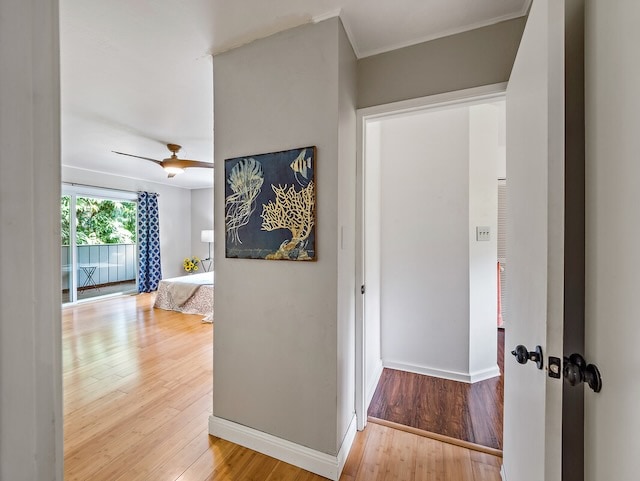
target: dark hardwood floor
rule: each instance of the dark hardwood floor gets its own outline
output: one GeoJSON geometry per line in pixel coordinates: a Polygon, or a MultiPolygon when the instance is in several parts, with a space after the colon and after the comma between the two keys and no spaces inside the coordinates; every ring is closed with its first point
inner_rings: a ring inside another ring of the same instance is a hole
{"type": "Polygon", "coordinates": [[[384,369],[368,411],[369,416],[491,448],[502,450],[504,365],[504,330],[498,329],[498,362],[502,376],[471,384],[389,369],[384,369]]]}

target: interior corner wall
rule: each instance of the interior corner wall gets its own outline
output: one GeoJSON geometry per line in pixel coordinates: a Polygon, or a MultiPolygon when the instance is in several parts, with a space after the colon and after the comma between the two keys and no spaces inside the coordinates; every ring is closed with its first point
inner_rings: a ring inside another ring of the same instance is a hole
{"type": "Polygon", "coordinates": [[[191,254],[191,195],[188,189],[174,187],[142,180],[113,175],[65,166],[62,166],[62,182],[84,184],[98,187],[135,192],[140,191],[156,192],[160,195],[158,203],[159,207],[161,253],[162,273],[164,278],[174,277],[184,275],[182,264],[183,259],[191,254]]]}
{"type": "Polygon", "coordinates": [[[382,358],[385,366],[426,374],[465,379],[469,373],[469,246],[468,238],[469,220],[469,108],[453,108],[415,115],[392,118],[381,122],[381,320],[382,358]]]}
{"type": "Polygon", "coordinates": [[[508,82],[526,20],[525,16],[484,27],[364,58],[358,60],[358,108],[367,107],[486,85],[508,82]]]}
{"type": "Polygon", "coordinates": [[[224,159],[312,145],[317,146],[316,176],[317,184],[317,262],[274,261],[225,258],[224,197],[224,175],[216,175],[215,182],[216,334],[214,341],[214,388],[213,415],[330,455],[336,455],[338,450],[338,356],[338,306],[344,307],[338,298],[339,279],[338,262],[341,230],[346,246],[353,241],[352,225],[342,231],[340,222],[349,222],[340,213],[343,183],[340,178],[347,150],[340,149],[339,100],[350,93],[348,75],[341,80],[340,23],[338,17],[315,24],[309,24],[259,40],[214,57],[215,130],[214,135],[215,164],[218,173],[224,172],[224,159]]]}
{"type": "MultiPolygon", "coordinates": [[[[190,201],[191,205],[191,246],[190,255],[194,255],[202,259],[208,258],[209,252],[209,244],[201,242],[201,230],[213,230],[213,188],[206,188],[204,189],[194,189],[190,191],[191,199],[190,201]]],[[[212,247],[211,255],[213,258],[213,244],[212,247]]]]}
{"type": "Polygon", "coordinates": [[[495,376],[499,371],[497,363],[497,238],[498,187],[497,183],[498,161],[500,154],[499,136],[500,117],[505,112],[495,102],[469,106],[469,347],[469,374],[480,379],[495,376]],[[477,240],[476,230],[478,226],[490,228],[489,240],[477,240]]]}

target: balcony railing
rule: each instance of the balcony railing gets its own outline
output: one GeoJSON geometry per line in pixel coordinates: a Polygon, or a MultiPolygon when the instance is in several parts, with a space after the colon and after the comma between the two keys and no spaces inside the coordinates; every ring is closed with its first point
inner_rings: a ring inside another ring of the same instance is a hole
{"type": "MultiPolygon", "coordinates": [[[[77,284],[79,288],[97,285],[97,286],[114,283],[136,280],[136,244],[100,244],[98,245],[83,245],[77,246],[77,284]]],[[[71,254],[71,247],[64,244],[61,248],[62,272],[62,287],[70,286],[71,254]]]]}

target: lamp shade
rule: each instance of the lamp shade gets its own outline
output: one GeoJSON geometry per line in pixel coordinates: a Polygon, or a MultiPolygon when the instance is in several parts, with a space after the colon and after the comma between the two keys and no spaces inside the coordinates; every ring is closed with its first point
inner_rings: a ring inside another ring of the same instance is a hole
{"type": "Polygon", "coordinates": [[[205,243],[209,243],[213,242],[213,230],[202,230],[201,233],[201,242],[205,243]]]}

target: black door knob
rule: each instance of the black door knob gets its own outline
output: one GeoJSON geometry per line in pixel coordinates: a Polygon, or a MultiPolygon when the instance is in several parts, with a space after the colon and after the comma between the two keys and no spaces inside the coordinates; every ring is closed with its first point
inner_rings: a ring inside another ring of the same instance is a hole
{"type": "Polygon", "coordinates": [[[583,382],[583,371],[579,365],[569,362],[564,365],[564,376],[568,383],[572,386],[574,386],[583,382]]]}
{"type": "Polygon", "coordinates": [[[511,351],[511,354],[515,356],[517,362],[521,364],[526,364],[529,359],[529,353],[528,349],[524,346],[523,345],[520,345],[516,346],[515,350],[511,351]]]}
{"type": "Polygon", "coordinates": [[[585,369],[584,378],[585,381],[593,391],[597,393],[601,391],[602,385],[602,379],[599,370],[596,365],[592,364],[588,364],[585,369]]]}
{"type": "Polygon", "coordinates": [[[542,369],[543,365],[543,358],[542,349],[540,345],[536,346],[536,351],[530,351],[523,345],[519,345],[510,353],[515,356],[517,362],[521,364],[526,364],[528,360],[535,362],[538,369],[542,369]]]}
{"type": "Polygon", "coordinates": [[[595,364],[587,364],[586,360],[580,354],[574,353],[569,356],[564,358],[564,362],[563,373],[564,377],[571,386],[579,385],[583,382],[587,383],[594,392],[600,392],[602,387],[602,379],[599,370],[595,364]]]}

